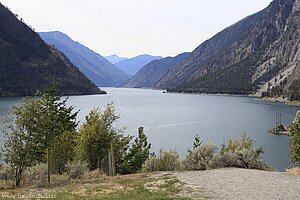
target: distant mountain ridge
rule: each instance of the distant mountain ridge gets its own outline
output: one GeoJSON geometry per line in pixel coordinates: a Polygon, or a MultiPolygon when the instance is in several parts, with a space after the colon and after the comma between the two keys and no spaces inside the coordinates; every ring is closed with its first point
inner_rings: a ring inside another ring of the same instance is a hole
{"type": "Polygon", "coordinates": [[[191,54],[189,53],[183,53],[173,57],[168,57],[157,60],[153,60],[153,61],[145,65],[131,78],[122,84],[120,85],[123,87],[127,87],[132,88],[136,87],[141,88],[153,88],[156,82],[158,82],[163,76],[172,66],[181,62],[185,59],[191,54]]]}
{"type": "Polygon", "coordinates": [[[48,45],[30,28],[20,20],[17,19],[15,15],[0,3],[0,88],[0,97],[15,96],[30,96],[35,95],[37,90],[42,91],[51,87],[53,83],[57,84],[59,92],[65,95],[97,94],[103,92],[96,87],[97,86],[85,77],[68,59],[54,48],[48,45]]]}
{"type": "Polygon", "coordinates": [[[157,59],[161,59],[163,57],[159,56],[155,56],[144,54],[145,55],[141,55],[131,58],[121,61],[115,64],[118,67],[122,70],[131,75],[133,75],[137,72],[145,65],[152,61],[157,59]]]}
{"type": "Polygon", "coordinates": [[[73,40],[67,35],[61,32],[57,31],[51,32],[43,32],[39,33],[43,40],[49,44],[54,45],[58,50],[62,52],[70,59],[72,63],[80,69],[86,76],[98,86],[114,86],[119,84],[125,81],[130,78],[130,76],[112,64],[103,57],[97,53],[91,50],[87,47],[73,40]]]}
{"type": "Polygon", "coordinates": [[[119,57],[118,55],[114,54],[113,55],[105,56],[104,58],[113,64],[115,64],[121,61],[129,59],[130,58],[119,57]]]}
{"type": "Polygon", "coordinates": [[[155,88],[161,88],[183,92],[246,94],[254,94],[271,97],[280,97],[292,100],[300,100],[300,50],[299,46],[300,42],[300,0],[274,0],[268,7],[263,10],[244,19],[222,31],[196,48],[188,58],[183,62],[178,64],[170,69],[159,82],[155,84],[155,88]]]}

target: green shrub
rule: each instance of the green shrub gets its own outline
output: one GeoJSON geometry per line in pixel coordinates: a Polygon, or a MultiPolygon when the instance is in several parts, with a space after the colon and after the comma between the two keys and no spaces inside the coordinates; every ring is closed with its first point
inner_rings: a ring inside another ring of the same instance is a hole
{"type": "Polygon", "coordinates": [[[221,147],[220,152],[212,159],[211,166],[213,168],[234,167],[241,168],[256,169],[265,170],[269,170],[271,169],[269,165],[268,165],[262,160],[262,156],[264,152],[262,147],[256,148],[254,145],[255,142],[251,139],[247,137],[245,133],[244,133],[241,140],[237,140],[233,141],[230,138],[227,144],[222,144],[221,147]]]}
{"type": "Polygon", "coordinates": [[[291,127],[290,138],[290,142],[291,160],[298,166],[300,166],[300,115],[299,115],[296,120],[292,125],[291,127]]]}
{"type": "Polygon", "coordinates": [[[6,166],[3,167],[3,165],[0,169],[0,180],[5,181],[12,180],[14,177],[14,173],[12,169],[13,168],[10,168],[6,166]]]}
{"type": "Polygon", "coordinates": [[[169,171],[180,170],[183,168],[182,165],[181,161],[179,160],[179,156],[177,152],[175,151],[169,150],[171,151],[165,151],[161,150],[160,153],[159,157],[152,156],[146,160],[146,161],[143,166],[143,170],[144,172],[161,171],[169,171]]]}
{"type": "Polygon", "coordinates": [[[74,179],[78,179],[82,177],[83,176],[85,172],[89,171],[88,166],[87,164],[78,162],[73,162],[75,163],[71,163],[67,164],[66,168],[67,170],[67,174],[68,174],[70,178],[74,179]]]}
{"type": "Polygon", "coordinates": [[[142,167],[142,171],[145,172],[149,172],[160,171],[160,166],[159,168],[160,163],[159,165],[160,161],[159,158],[158,158],[155,156],[150,156],[145,162],[142,167]]]}
{"type": "Polygon", "coordinates": [[[187,155],[185,160],[184,161],[184,165],[186,170],[205,170],[211,168],[210,165],[215,153],[217,149],[215,145],[209,143],[207,144],[200,144],[200,145],[195,147],[195,144],[193,149],[188,151],[188,155],[187,155]]]}
{"type": "Polygon", "coordinates": [[[41,163],[39,164],[27,169],[24,174],[24,180],[27,184],[31,185],[35,185],[38,187],[44,187],[48,185],[47,179],[47,175],[48,169],[47,164],[43,163],[41,163]]]}

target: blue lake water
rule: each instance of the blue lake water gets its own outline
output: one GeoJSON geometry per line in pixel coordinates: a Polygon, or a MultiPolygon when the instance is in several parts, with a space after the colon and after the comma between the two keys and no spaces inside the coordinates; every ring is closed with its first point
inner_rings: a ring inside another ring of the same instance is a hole
{"type": "MultiPolygon", "coordinates": [[[[282,116],[282,122],[285,126],[291,123],[299,107],[289,106],[284,104],[258,101],[253,98],[249,97],[215,96],[209,95],[175,94],[163,93],[159,90],[114,88],[102,88],[109,94],[105,95],[73,96],[69,98],[68,104],[73,105],[79,110],[78,120],[82,123],[91,109],[98,107],[103,110],[108,103],[114,102],[115,106],[120,113],[120,120],[116,125],[120,128],[127,126],[125,134],[136,135],[138,127],[143,126],[150,142],[152,145],[151,151],[158,153],[160,149],[175,149],[183,158],[187,151],[187,149],[192,147],[194,135],[198,134],[204,142],[210,142],[218,145],[223,143],[228,138],[236,139],[241,138],[242,133],[246,132],[248,136],[256,141],[256,146],[261,146],[265,149],[264,159],[278,170],[283,170],[291,166],[289,159],[289,138],[286,136],[280,136],[267,133],[267,131],[275,126],[275,116],[276,110],[281,112],[282,116]]],[[[0,118],[4,118],[10,116],[11,108],[21,102],[21,98],[2,98],[0,101],[0,118]]],[[[3,145],[3,136],[1,136],[1,142],[3,145]]]]}

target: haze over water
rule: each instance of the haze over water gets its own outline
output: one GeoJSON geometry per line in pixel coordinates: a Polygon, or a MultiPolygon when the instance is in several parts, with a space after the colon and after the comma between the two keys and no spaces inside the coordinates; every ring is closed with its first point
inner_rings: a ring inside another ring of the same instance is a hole
{"type": "MultiPolygon", "coordinates": [[[[241,97],[221,96],[178,94],[165,94],[160,90],[133,89],[117,88],[102,88],[109,94],[105,95],[79,96],[73,96],[69,98],[68,104],[77,106],[75,109],[81,109],[77,119],[82,123],[91,109],[99,107],[103,110],[107,103],[114,102],[116,108],[120,113],[120,119],[117,124],[119,128],[127,127],[125,134],[137,135],[137,127],[143,126],[149,141],[152,145],[151,151],[158,153],[160,149],[176,149],[183,159],[187,149],[192,147],[194,135],[199,134],[204,143],[209,142],[219,145],[229,138],[237,139],[241,138],[242,133],[246,132],[248,136],[256,141],[256,146],[261,146],[265,149],[264,159],[273,166],[276,170],[283,170],[291,166],[289,159],[289,138],[286,136],[278,136],[266,132],[275,126],[275,115],[276,109],[282,113],[282,122],[285,126],[291,123],[299,107],[288,106],[284,104],[258,101],[250,97],[241,97]]],[[[0,101],[0,118],[8,117],[12,106],[17,104],[22,100],[19,98],[2,98],[0,101]]]]}

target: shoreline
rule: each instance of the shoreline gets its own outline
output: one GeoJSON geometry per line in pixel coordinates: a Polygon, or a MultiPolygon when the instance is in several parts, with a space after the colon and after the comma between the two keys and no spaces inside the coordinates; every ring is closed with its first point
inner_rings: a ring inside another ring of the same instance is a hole
{"type": "Polygon", "coordinates": [[[300,101],[290,101],[286,99],[281,98],[267,97],[260,97],[259,95],[253,94],[232,94],[214,93],[196,93],[178,92],[172,92],[165,90],[161,90],[164,92],[162,93],[177,94],[186,94],[199,95],[216,96],[221,96],[238,97],[251,97],[256,99],[254,100],[261,101],[277,103],[283,103],[290,106],[295,106],[300,107],[300,101]]]}

